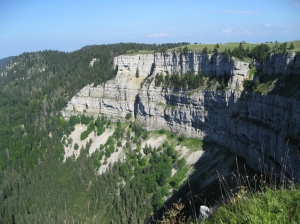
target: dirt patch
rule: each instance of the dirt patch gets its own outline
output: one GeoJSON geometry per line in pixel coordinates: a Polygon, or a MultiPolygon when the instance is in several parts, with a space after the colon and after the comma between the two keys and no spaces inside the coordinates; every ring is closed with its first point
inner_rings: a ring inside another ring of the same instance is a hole
{"type": "Polygon", "coordinates": [[[65,162],[66,158],[71,157],[74,155],[77,159],[77,157],[82,146],[85,145],[87,140],[82,141],[80,140],[80,136],[83,131],[87,130],[87,126],[83,124],[76,124],[74,128],[76,129],[68,136],[72,139],[72,144],[67,147],[65,145],[65,151],[64,160],[65,162]],[[79,147],[79,148],[77,151],[76,149],[75,151],[74,146],[77,143],[79,147]]]}
{"type": "Polygon", "coordinates": [[[93,143],[92,143],[90,148],[89,151],[89,155],[91,155],[97,148],[99,149],[101,144],[105,144],[109,137],[110,136],[113,134],[114,130],[115,129],[106,129],[104,133],[102,133],[102,135],[94,137],[95,138],[91,138],[93,139],[93,143]]]}
{"type": "Polygon", "coordinates": [[[202,155],[203,155],[204,151],[201,150],[201,151],[192,152],[188,157],[187,160],[187,164],[191,165],[194,164],[199,160],[202,155]]]}
{"type": "MultiPolygon", "coordinates": [[[[113,164],[119,160],[123,162],[124,160],[125,162],[125,153],[124,155],[122,147],[118,147],[118,152],[116,152],[112,153],[110,157],[107,160],[107,164],[105,165],[101,165],[99,169],[98,173],[101,174],[107,170],[109,169],[109,165],[112,164],[113,164]]],[[[104,162],[102,159],[102,163],[104,162]]]]}
{"type": "Polygon", "coordinates": [[[109,136],[113,135],[114,129],[106,129],[104,133],[98,137],[94,131],[90,133],[86,139],[82,140],[80,138],[81,133],[87,130],[87,126],[83,124],[77,124],[76,126],[75,124],[75,129],[69,136],[72,140],[72,144],[67,147],[65,145],[65,150],[64,161],[69,157],[75,156],[75,158],[77,158],[79,154],[82,147],[86,148],[86,145],[91,138],[93,141],[89,150],[89,155],[91,155],[96,149],[100,147],[100,144],[105,144],[109,136]],[[77,143],[79,147],[78,150],[74,150],[74,145],[77,143]]]}
{"type": "Polygon", "coordinates": [[[162,136],[158,136],[160,137],[154,136],[149,138],[149,139],[142,143],[141,147],[144,148],[146,144],[149,146],[151,145],[152,148],[157,148],[161,145],[163,144],[167,137],[164,135],[162,136]]]}

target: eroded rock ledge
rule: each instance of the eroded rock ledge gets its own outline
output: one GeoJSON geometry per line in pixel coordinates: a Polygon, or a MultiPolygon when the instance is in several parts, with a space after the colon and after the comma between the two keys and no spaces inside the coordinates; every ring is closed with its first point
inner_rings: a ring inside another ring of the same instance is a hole
{"type": "MultiPolygon", "coordinates": [[[[296,178],[299,183],[300,169],[298,150],[300,151],[300,101],[275,95],[264,95],[244,92],[242,83],[244,79],[248,77],[249,63],[239,61],[233,58],[227,58],[223,55],[208,55],[194,52],[190,52],[186,55],[169,52],[146,55],[119,56],[114,59],[114,64],[118,69],[117,76],[102,86],[93,87],[93,85],[86,86],[77,94],[72,99],[61,113],[66,117],[75,114],[85,113],[95,115],[100,113],[116,117],[124,117],[128,113],[134,114],[137,121],[143,124],[148,130],[152,130],[164,128],[176,133],[215,141],[230,148],[235,154],[246,159],[247,163],[255,169],[260,170],[266,166],[270,168],[283,169],[292,178],[296,178]],[[196,72],[200,69],[207,76],[221,77],[226,75],[230,77],[228,84],[229,90],[225,91],[202,90],[186,91],[166,89],[154,86],[154,81],[150,81],[157,73],[182,74],[190,70],[196,72]],[[284,167],[283,159],[287,159],[288,167],[284,167]],[[135,77],[138,69],[139,77],[135,77]]],[[[292,73],[300,75],[300,57],[294,53],[287,55],[273,55],[264,62],[255,66],[266,74],[277,74],[292,73]]]]}

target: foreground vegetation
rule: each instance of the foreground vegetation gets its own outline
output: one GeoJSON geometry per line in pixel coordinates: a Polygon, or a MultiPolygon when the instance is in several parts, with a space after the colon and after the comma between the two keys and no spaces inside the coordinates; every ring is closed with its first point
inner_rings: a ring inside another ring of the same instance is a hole
{"type": "Polygon", "coordinates": [[[277,189],[273,189],[269,187],[267,187],[261,191],[254,193],[250,193],[244,190],[242,190],[229,202],[223,205],[217,209],[212,217],[204,223],[299,223],[300,219],[300,201],[300,190],[298,186],[291,186],[290,189],[281,188],[277,189]]]}
{"type": "Polygon", "coordinates": [[[300,222],[299,208],[300,190],[298,185],[291,184],[289,187],[280,187],[276,189],[274,186],[268,186],[264,184],[259,191],[253,192],[253,189],[246,186],[240,186],[239,190],[235,193],[229,192],[229,194],[225,195],[227,200],[222,199],[219,203],[218,207],[212,209],[212,214],[207,218],[201,221],[196,218],[189,217],[185,217],[183,211],[184,205],[180,203],[175,203],[170,207],[166,213],[166,217],[162,221],[162,223],[170,224],[176,223],[180,224],[187,223],[204,223],[208,224],[213,223],[295,223],[295,224],[300,222]]]}

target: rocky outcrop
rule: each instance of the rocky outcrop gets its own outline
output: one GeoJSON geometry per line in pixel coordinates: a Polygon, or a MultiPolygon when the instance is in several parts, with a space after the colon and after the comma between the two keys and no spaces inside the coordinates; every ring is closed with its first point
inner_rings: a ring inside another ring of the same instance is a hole
{"type": "Polygon", "coordinates": [[[274,55],[275,54],[272,55],[263,62],[257,65],[258,69],[262,71],[263,74],[269,74],[267,75],[278,74],[300,74],[300,54],[296,54],[295,52],[290,52],[285,55],[280,54],[274,55]]]}
{"type": "MultiPolygon", "coordinates": [[[[148,130],[152,130],[164,128],[178,134],[215,141],[230,148],[235,154],[244,158],[250,166],[259,170],[266,166],[270,168],[283,169],[289,176],[300,179],[300,167],[298,151],[300,151],[300,100],[273,95],[266,95],[249,93],[242,91],[242,81],[247,77],[249,69],[249,63],[238,61],[233,58],[228,58],[223,55],[208,55],[189,51],[187,55],[171,52],[167,53],[159,53],[147,55],[119,56],[114,59],[114,64],[117,69],[117,76],[102,86],[93,87],[93,85],[86,86],[70,101],[62,113],[66,117],[84,112],[93,115],[101,113],[111,116],[124,117],[128,113],[134,113],[137,121],[143,124],[148,130]],[[206,76],[226,76],[230,77],[228,84],[229,90],[218,91],[210,90],[177,91],[155,87],[153,78],[157,73],[170,74],[178,73],[183,74],[188,71],[196,72],[200,69],[206,76]],[[289,164],[288,168],[284,167],[283,159],[287,159],[289,164]]],[[[299,75],[300,60],[299,56],[294,54],[286,55],[273,55],[263,63],[257,64],[257,68],[266,74],[294,73],[299,75]]]]}
{"type": "Polygon", "coordinates": [[[246,159],[248,164],[257,169],[263,168],[266,164],[270,169],[275,166],[282,164],[283,159],[287,158],[291,169],[285,171],[291,175],[293,173],[294,177],[300,177],[300,171],[299,156],[297,150],[300,146],[300,101],[285,98],[273,95],[265,95],[244,93],[240,91],[197,91],[191,94],[191,92],[176,92],[150,86],[148,88],[144,87],[140,92],[136,119],[150,130],[154,130],[164,128],[177,134],[184,134],[190,137],[203,138],[208,140],[215,141],[229,148],[237,155],[246,159]],[[290,143],[287,144],[288,139],[290,143]]]}
{"type": "Polygon", "coordinates": [[[200,70],[207,76],[230,76],[229,86],[233,89],[242,89],[242,82],[249,72],[248,63],[238,61],[233,58],[228,58],[223,55],[210,55],[194,52],[190,52],[186,54],[171,52],[161,53],[138,55],[122,55],[114,58],[114,65],[117,70],[117,74],[115,78],[102,85],[96,87],[89,85],[85,87],[71,99],[66,108],[62,112],[63,116],[67,117],[85,112],[90,115],[94,115],[102,113],[113,116],[125,117],[127,113],[133,113],[137,96],[142,82],[147,78],[154,77],[157,73],[170,74],[176,73],[183,74],[190,70],[196,73],[200,70]]]}
{"type": "Polygon", "coordinates": [[[232,57],[230,58],[222,54],[217,55],[209,54],[205,54],[198,52],[190,52],[186,54],[181,54],[177,52],[168,52],[164,53],[158,53],[147,55],[119,56],[114,59],[115,66],[118,66],[118,74],[128,74],[135,75],[137,69],[142,78],[154,76],[158,73],[169,74],[178,74],[182,75],[188,71],[198,72],[199,70],[203,72],[205,76],[213,76],[217,77],[228,76],[230,77],[229,87],[233,89],[242,89],[243,87],[242,82],[248,74],[249,70],[249,63],[238,61],[232,57]]]}

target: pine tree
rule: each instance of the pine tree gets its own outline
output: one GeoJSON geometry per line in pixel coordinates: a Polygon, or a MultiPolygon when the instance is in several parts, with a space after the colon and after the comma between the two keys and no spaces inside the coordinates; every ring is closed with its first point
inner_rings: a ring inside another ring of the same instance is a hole
{"type": "Polygon", "coordinates": [[[285,54],[287,50],[287,42],[284,42],[283,47],[283,54],[285,54]]]}

